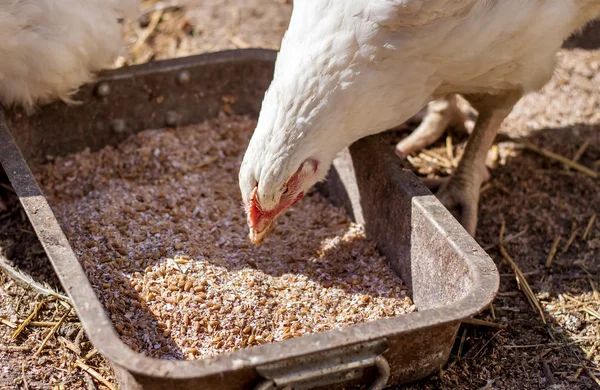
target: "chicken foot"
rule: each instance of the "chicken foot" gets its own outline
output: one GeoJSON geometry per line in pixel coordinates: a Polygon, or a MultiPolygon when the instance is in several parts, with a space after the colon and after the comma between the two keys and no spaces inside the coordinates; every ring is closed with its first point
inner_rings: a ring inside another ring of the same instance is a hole
{"type": "Polygon", "coordinates": [[[477,121],[468,141],[462,157],[454,173],[448,178],[438,180],[439,186],[436,195],[441,202],[459,221],[468,232],[474,237],[477,225],[478,204],[481,184],[490,177],[485,164],[488,151],[491,147],[500,126],[522,95],[522,91],[511,91],[501,95],[491,95],[483,94],[464,96],[479,113],[477,121]]]}
{"type": "Polygon", "coordinates": [[[396,152],[401,158],[405,158],[409,154],[416,152],[436,142],[448,128],[448,126],[452,126],[461,132],[470,133],[474,126],[474,122],[470,118],[468,112],[464,112],[458,104],[458,95],[449,95],[431,102],[427,105],[427,111],[420,125],[408,136],[401,141],[396,146],[396,152]]]}

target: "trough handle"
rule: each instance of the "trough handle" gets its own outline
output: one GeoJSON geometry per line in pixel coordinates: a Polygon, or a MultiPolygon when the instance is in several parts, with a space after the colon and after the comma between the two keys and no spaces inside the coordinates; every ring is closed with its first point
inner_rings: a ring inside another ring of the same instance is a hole
{"type": "Polygon", "coordinates": [[[377,376],[368,389],[373,390],[381,390],[389,380],[390,374],[390,367],[385,357],[381,355],[385,350],[385,341],[381,340],[376,342],[366,343],[322,354],[317,357],[313,355],[305,360],[290,363],[280,362],[269,365],[258,367],[258,371],[265,379],[257,384],[253,390],[298,389],[309,389],[348,381],[360,378],[366,368],[373,367],[377,368],[377,376]]]}

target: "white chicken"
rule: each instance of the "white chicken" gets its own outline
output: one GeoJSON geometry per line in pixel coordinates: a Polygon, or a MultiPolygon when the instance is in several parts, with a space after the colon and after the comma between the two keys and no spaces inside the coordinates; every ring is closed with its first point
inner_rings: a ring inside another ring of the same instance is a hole
{"type": "MultiPolygon", "coordinates": [[[[137,15],[139,0],[0,0],[0,103],[6,107],[23,106],[30,114],[36,105],[49,103],[59,98],[66,102],[71,102],[70,96],[83,84],[91,80],[96,72],[111,67],[120,51],[123,43],[119,24],[117,18],[117,12],[131,17],[137,15]]],[[[6,208],[0,196],[0,212],[6,208]]]]}
{"type": "MultiPolygon", "coordinates": [[[[404,122],[431,101],[451,103],[454,94],[463,95],[478,112],[478,117],[459,165],[451,177],[440,184],[436,194],[442,203],[456,215],[469,233],[475,234],[480,187],[486,176],[485,159],[500,125],[523,94],[540,89],[550,78],[555,66],[555,55],[565,38],[600,14],[600,0],[297,0],[276,63],[274,78],[264,98],[257,126],[247,149],[239,174],[239,185],[246,208],[251,240],[257,244],[263,240],[277,216],[294,204],[317,182],[324,179],[337,153],[362,137],[387,130],[404,122]]],[[[424,133],[443,126],[423,126],[400,147],[405,150],[418,149],[428,142],[424,133]]]]}

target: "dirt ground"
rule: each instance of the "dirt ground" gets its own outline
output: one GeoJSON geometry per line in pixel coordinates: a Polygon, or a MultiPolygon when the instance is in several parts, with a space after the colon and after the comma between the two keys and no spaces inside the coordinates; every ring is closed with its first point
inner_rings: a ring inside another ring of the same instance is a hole
{"type": "MultiPolygon", "coordinates": [[[[600,168],[600,60],[599,27],[583,40],[570,40],[559,55],[559,65],[555,77],[541,92],[525,97],[505,122],[489,157],[492,179],[484,185],[480,206],[479,228],[476,239],[495,261],[501,274],[501,288],[492,308],[477,317],[490,322],[492,326],[465,324],[461,327],[450,361],[438,374],[404,389],[588,389],[600,388],[600,235],[599,180],[540,154],[539,150],[552,152],[598,172],[600,168]],[[540,304],[541,312],[533,308],[519,286],[506,255],[510,256],[525,277],[540,304]],[[504,254],[498,244],[500,228],[504,224],[504,254]],[[548,262],[553,245],[557,250],[548,262]]],[[[0,275],[0,389],[96,388],[105,389],[115,385],[110,368],[87,341],[74,315],[59,300],[38,295],[35,290],[23,288],[2,271],[0,275]],[[32,313],[38,304],[42,304],[33,322],[12,341],[13,329],[32,313]],[[45,337],[56,327],[56,332],[41,352],[36,354],[45,337]]],[[[130,45],[128,57],[120,59],[120,64],[132,64],[217,50],[251,47],[277,48],[291,11],[291,1],[263,0],[190,0],[186,1],[145,1],[146,14],[138,22],[125,25],[124,32],[130,45]]],[[[38,280],[59,289],[58,283],[14,195],[5,185],[0,190],[8,205],[8,212],[0,212],[0,253],[38,280]]],[[[412,156],[411,161],[421,175],[447,175],[452,171],[453,156],[460,154],[466,137],[450,130],[453,147],[450,154],[443,139],[426,153],[412,156]]],[[[406,134],[406,130],[388,133],[391,145],[406,134]]]]}

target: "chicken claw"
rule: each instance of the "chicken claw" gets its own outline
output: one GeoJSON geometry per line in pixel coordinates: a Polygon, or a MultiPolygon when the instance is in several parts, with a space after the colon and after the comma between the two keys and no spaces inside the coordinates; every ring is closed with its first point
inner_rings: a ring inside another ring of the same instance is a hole
{"type": "Polygon", "coordinates": [[[469,108],[467,102],[460,102],[465,104],[459,104],[459,95],[450,95],[430,102],[427,107],[427,111],[420,125],[408,136],[396,144],[396,152],[402,159],[412,153],[417,152],[431,145],[439,139],[449,126],[451,126],[463,133],[469,133],[473,130],[474,122],[470,117],[469,108]]]}
{"type": "Polygon", "coordinates": [[[480,186],[455,180],[451,177],[437,179],[424,179],[423,183],[433,191],[438,199],[461,224],[470,235],[475,236],[478,218],[478,206],[480,191],[480,186]]]}

